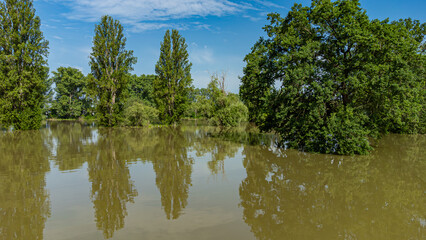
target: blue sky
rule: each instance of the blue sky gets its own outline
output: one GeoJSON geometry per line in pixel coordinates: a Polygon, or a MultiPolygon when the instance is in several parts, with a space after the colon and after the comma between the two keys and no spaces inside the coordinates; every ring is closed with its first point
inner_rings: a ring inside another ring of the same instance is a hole
{"type": "MultiPolygon", "coordinates": [[[[311,4],[308,0],[292,1],[288,0],[278,1],[200,0],[73,0],[35,0],[36,15],[41,17],[43,34],[50,44],[49,65],[51,71],[55,71],[59,66],[70,66],[80,69],[85,75],[91,71],[88,64],[94,32],[94,27],[99,21],[101,16],[108,14],[119,20],[125,28],[125,34],[127,38],[127,49],[133,50],[138,60],[133,72],[137,74],[154,74],[156,61],[158,60],[160,45],[166,29],[177,28],[187,41],[190,59],[193,64],[192,71],[193,83],[195,87],[206,87],[212,73],[226,73],[226,87],[228,91],[237,93],[240,82],[238,77],[242,75],[244,64],[243,59],[260,36],[264,35],[262,28],[268,23],[266,17],[267,13],[277,12],[285,16],[294,3],[311,4]]],[[[409,17],[425,22],[426,0],[401,0],[362,0],[361,5],[371,18],[383,19],[388,17],[392,20],[409,17]]]]}

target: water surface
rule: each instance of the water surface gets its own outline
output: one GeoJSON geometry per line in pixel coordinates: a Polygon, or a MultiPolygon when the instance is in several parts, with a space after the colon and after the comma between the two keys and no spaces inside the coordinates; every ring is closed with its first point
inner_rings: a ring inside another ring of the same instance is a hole
{"type": "Polygon", "coordinates": [[[294,150],[281,150],[274,147],[275,138],[271,135],[249,134],[243,129],[226,131],[189,122],[178,128],[163,128],[140,129],[123,128],[109,129],[73,122],[49,122],[43,130],[8,133],[0,133],[0,239],[222,239],[425,239],[426,221],[426,136],[390,135],[378,142],[375,151],[367,156],[340,156],[302,153],[294,150]]]}

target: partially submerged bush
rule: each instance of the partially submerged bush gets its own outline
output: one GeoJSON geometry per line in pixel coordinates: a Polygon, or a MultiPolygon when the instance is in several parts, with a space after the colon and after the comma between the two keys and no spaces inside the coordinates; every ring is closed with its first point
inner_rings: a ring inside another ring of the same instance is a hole
{"type": "Polygon", "coordinates": [[[217,75],[213,75],[211,81],[208,86],[208,90],[209,98],[211,105],[210,122],[215,125],[230,127],[236,126],[243,122],[247,121],[248,117],[248,109],[240,99],[238,95],[230,93],[225,92],[224,87],[224,83],[220,84],[217,75]]]}
{"type": "Polygon", "coordinates": [[[212,124],[222,126],[236,126],[243,122],[247,121],[248,117],[248,110],[246,106],[239,100],[238,96],[234,95],[235,94],[231,94],[226,96],[221,96],[219,101],[219,105],[210,120],[212,124]]]}
{"type": "Polygon", "coordinates": [[[158,110],[150,106],[148,106],[138,101],[133,101],[135,102],[130,103],[128,107],[126,108],[124,113],[125,119],[125,120],[124,124],[128,126],[147,126],[151,123],[158,121],[158,110]]]}

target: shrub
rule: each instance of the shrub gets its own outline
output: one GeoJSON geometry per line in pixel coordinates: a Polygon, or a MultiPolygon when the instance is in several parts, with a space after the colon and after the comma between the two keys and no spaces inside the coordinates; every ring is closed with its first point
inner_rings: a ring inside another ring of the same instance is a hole
{"type": "Polygon", "coordinates": [[[246,106],[241,102],[237,96],[231,94],[227,96],[222,96],[220,100],[222,107],[217,108],[210,120],[212,124],[217,125],[223,126],[230,127],[236,126],[243,122],[247,121],[248,117],[248,110],[246,106]]]}
{"type": "Polygon", "coordinates": [[[125,117],[125,122],[123,123],[127,126],[147,126],[151,123],[158,121],[158,110],[154,108],[137,101],[133,101],[135,102],[130,103],[128,107],[126,108],[124,113],[125,117]]]}

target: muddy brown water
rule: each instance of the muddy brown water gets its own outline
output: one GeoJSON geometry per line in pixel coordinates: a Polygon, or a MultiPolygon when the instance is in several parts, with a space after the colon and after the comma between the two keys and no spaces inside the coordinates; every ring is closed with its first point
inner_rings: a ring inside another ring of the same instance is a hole
{"type": "Polygon", "coordinates": [[[303,153],[295,150],[281,150],[275,147],[275,136],[248,132],[244,129],[224,130],[188,122],[177,128],[166,127],[145,129],[117,128],[113,129],[101,128],[76,122],[49,122],[42,130],[10,133],[0,132],[0,239],[221,239],[426,239],[426,135],[389,135],[379,141],[374,152],[367,156],[341,156],[303,153]]]}

